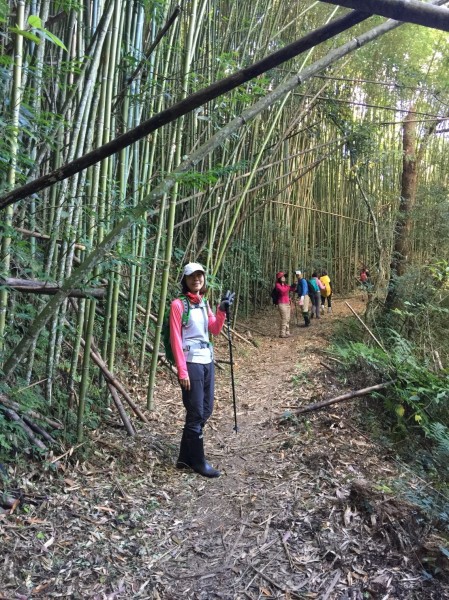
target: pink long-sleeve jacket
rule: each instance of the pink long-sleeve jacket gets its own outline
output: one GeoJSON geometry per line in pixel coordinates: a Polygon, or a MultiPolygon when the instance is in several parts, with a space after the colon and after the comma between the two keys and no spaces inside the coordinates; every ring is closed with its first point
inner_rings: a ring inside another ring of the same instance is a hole
{"type": "MultiPolygon", "coordinates": [[[[175,299],[171,304],[169,317],[170,327],[170,341],[178,373],[178,379],[184,379],[188,378],[188,374],[186,360],[183,349],[182,330],[182,316],[184,308],[183,302],[179,299],[175,299]]],[[[227,314],[218,308],[215,316],[208,304],[208,330],[211,334],[218,335],[222,328],[227,314]]]]}
{"type": "Polygon", "coordinates": [[[295,286],[291,286],[288,284],[284,284],[277,282],[276,281],[275,287],[278,292],[278,304],[288,304],[290,303],[290,299],[289,294],[290,292],[295,290],[295,286]]]}

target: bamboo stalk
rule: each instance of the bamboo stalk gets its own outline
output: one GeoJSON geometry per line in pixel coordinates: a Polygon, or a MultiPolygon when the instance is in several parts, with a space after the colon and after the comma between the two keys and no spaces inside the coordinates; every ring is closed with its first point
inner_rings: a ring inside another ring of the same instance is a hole
{"type": "MultiPolygon", "coordinates": [[[[12,86],[10,94],[11,120],[11,124],[12,128],[9,136],[10,150],[9,166],[7,176],[9,187],[14,187],[16,180],[17,162],[19,131],[19,119],[23,93],[22,88],[23,44],[24,39],[20,32],[24,27],[25,4],[24,0],[17,0],[16,11],[16,26],[19,30],[14,37],[14,58],[12,80],[12,86]]],[[[12,225],[14,211],[12,207],[8,207],[2,221],[6,231],[1,237],[0,252],[0,276],[8,276],[10,267],[11,259],[10,246],[11,248],[11,236],[8,230],[12,225]]],[[[8,290],[3,287],[0,291],[0,351],[4,350],[7,306],[8,304],[8,290]]]]}
{"type": "MultiPolygon", "coordinates": [[[[49,418],[32,409],[26,409],[25,415],[32,417],[36,419],[45,421],[50,426],[55,429],[63,429],[63,425],[57,421],[49,418]]],[[[22,408],[20,407],[19,403],[13,401],[7,398],[4,394],[0,394],[0,403],[4,405],[8,408],[10,408],[17,412],[21,412],[22,408]]]]}
{"type": "MultiPolygon", "coordinates": [[[[393,19],[445,31],[449,31],[449,14],[447,10],[418,1],[414,0],[364,0],[363,9],[372,13],[393,19]]],[[[360,8],[360,3],[356,0],[321,0],[330,4],[335,4],[349,8],[360,8]]]]}
{"type": "MultiPolygon", "coordinates": [[[[93,345],[90,351],[91,358],[100,369],[107,382],[108,382],[116,388],[124,398],[134,412],[143,422],[148,423],[148,420],[138,407],[134,402],[124,387],[112,372],[108,368],[106,364],[93,345]]],[[[84,347],[86,342],[82,339],[80,344],[84,347]]]]}
{"type": "MultiPolygon", "coordinates": [[[[50,235],[43,234],[33,230],[33,231],[20,227],[13,227],[19,233],[20,233],[26,237],[29,237],[44,240],[50,240],[52,239],[50,235]]],[[[75,243],[73,248],[80,250],[86,250],[85,244],[75,243]]],[[[58,244],[62,244],[63,240],[57,238],[56,243],[58,244]]]]}
{"type": "Polygon", "coordinates": [[[370,329],[363,321],[346,300],[345,304],[349,307],[351,311],[357,319],[362,325],[371,337],[384,352],[386,352],[385,348],[384,347],[381,343],[375,336],[370,329]]]}
{"type": "Polygon", "coordinates": [[[127,414],[120,399],[116,390],[112,383],[108,382],[107,385],[112,398],[115,405],[122,421],[129,436],[135,436],[135,431],[127,414]]]}

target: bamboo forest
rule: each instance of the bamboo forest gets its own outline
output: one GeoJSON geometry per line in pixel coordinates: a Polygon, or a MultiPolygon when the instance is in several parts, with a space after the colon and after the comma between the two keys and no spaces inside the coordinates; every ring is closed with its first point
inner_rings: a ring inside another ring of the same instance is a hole
{"type": "Polygon", "coordinates": [[[0,0],[0,575],[0,600],[71,599],[196,599],[438,600],[449,597],[449,13],[448,0],[252,0],[0,0]]]}

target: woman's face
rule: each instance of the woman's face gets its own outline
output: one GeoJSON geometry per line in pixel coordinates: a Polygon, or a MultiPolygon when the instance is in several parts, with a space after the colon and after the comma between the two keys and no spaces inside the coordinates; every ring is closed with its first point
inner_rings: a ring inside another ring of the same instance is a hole
{"type": "Polygon", "coordinates": [[[286,279],[285,276],[282,276],[280,280],[282,282],[280,283],[285,283],[286,279]]]}
{"type": "Polygon", "coordinates": [[[191,293],[199,293],[203,286],[205,281],[204,277],[204,273],[200,271],[196,271],[190,275],[187,275],[185,279],[188,288],[191,293]]]}

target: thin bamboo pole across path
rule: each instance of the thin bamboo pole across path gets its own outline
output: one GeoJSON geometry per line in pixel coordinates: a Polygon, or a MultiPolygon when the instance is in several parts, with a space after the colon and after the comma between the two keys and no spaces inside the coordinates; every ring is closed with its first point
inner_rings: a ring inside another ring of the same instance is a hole
{"type": "Polygon", "coordinates": [[[19,200],[46,188],[79,172],[116,153],[161,127],[185,115],[206,103],[243,84],[322,42],[327,40],[365,20],[369,15],[358,11],[354,11],[348,15],[318,29],[258,62],[191,95],[169,108],[163,111],[131,130],[104,145],[76,159],[54,171],[0,197],[0,209],[5,208],[19,200]]]}
{"type": "Polygon", "coordinates": [[[284,202],[273,200],[271,200],[271,203],[284,205],[286,206],[290,206],[297,209],[309,210],[309,211],[321,213],[326,214],[340,218],[358,222],[370,225],[373,224],[369,221],[358,219],[353,217],[340,214],[307,206],[284,202]]]}
{"type": "Polygon", "coordinates": [[[320,402],[311,404],[294,411],[293,410],[293,414],[301,414],[312,411],[318,410],[332,404],[357,397],[361,397],[369,394],[386,388],[394,384],[397,380],[392,380],[386,382],[365,388],[358,390],[349,392],[345,394],[320,402]]]}
{"type": "MultiPolygon", "coordinates": [[[[22,293],[27,293],[47,295],[54,295],[60,290],[60,286],[56,283],[43,281],[12,278],[4,278],[0,277],[0,285],[22,293]]],[[[87,298],[86,297],[104,298],[106,294],[106,288],[97,287],[99,288],[74,289],[70,292],[69,297],[87,298]]]]}
{"type": "MultiPolygon", "coordinates": [[[[363,0],[363,9],[371,13],[396,20],[424,26],[445,31],[449,31],[449,9],[437,6],[433,6],[424,2],[416,0],[363,0]]],[[[354,9],[360,9],[361,4],[360,0],[321,0],[322,2],[354,9]]]]}

